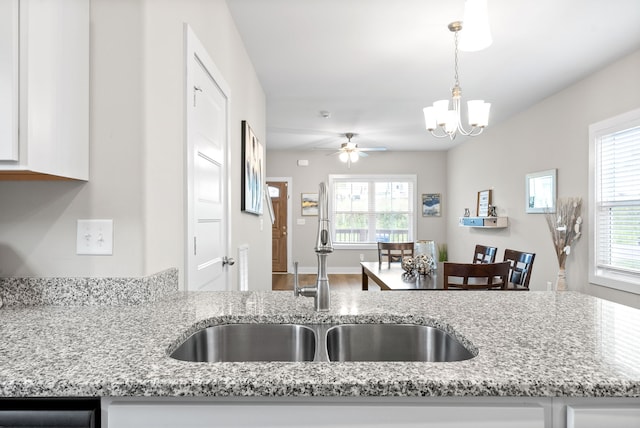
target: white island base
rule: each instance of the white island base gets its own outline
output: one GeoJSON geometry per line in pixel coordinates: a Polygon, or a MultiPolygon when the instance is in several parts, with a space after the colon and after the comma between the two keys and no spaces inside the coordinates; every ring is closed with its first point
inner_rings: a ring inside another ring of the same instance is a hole
{"type": "Polygon", "coordinates": [[[102,426],[110,428],[211,428],[304,427],[321,428],[364,427],[387,428],[597,428],[605,427],[632,428],[640,427],[640,399],[632,398],[465,397],[425,398],[360,398],[345,397],[341,398],[165,398],[102,398],[102,426]]]}

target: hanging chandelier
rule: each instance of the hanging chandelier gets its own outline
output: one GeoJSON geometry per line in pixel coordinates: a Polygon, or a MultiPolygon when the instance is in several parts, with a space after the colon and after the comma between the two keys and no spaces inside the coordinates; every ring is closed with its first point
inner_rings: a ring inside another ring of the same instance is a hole
{"type": "Polygon", "coordinates": [[[454,33],[454,41],[455,45],[454,58],[454,76],[455,82],[452,91],[452,105],[453,109],[449,111],[449,100],[440,100],[433,103],[433,106],[423,108],[426,129],[434,136],[438,138],[448,137],[452,140],[459,134],[466,136],[476,136],[482,133],[484,129],[488,124],[488,118],[491,104],[483,102],[485,100],[474,100],[468,101],[468,123],[471,128],[467,130],[462,124],[461,115],[461,89],[459,84],[458,67],[458,34],[462,27],[462,22],[456,21],[448,25],[449,30],[454,33]]]}

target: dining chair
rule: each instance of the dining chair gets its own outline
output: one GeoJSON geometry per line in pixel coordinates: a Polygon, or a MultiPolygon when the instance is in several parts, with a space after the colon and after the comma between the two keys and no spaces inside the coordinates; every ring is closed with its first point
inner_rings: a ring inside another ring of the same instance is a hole
{"type": "Polygon", "coordinates": [[[443,272],[444,277],[443,280],[444,289],[448,289],[452,288],[457,289],[473,290],[478,289],[506,289],[508,281],[509,270],[511,265],[510,261],[505,262],[491,263],[459,263],[445,262],[443,272]]]}
{"type": "Polygon", "coordinates": [[[495,263],[497,252],[497,248],[488,246],[480,245],[476,245],[475,248],[473,262],[471,263],[495,263]]]}
{"type": "Polygon", "coordinates": [[[510,265],[509,283],[508,288],[510,290],[529,290],[529,284],[532,268],[535,258],[535,253],[524,252],[511,249],[505,249],[503,259],[503,261],[509,261],[510,265]]]}
{"type": "Polygon", "coordinates": [[[378,242],[378,248],[379,268],[382,264],[383,258],[386,258],[389,268],[391,262],[401,262],[404,257],[409,256],[413,256],[414,252],[414,242],[395,242],[391,243],[387,242],[378,242]]]}

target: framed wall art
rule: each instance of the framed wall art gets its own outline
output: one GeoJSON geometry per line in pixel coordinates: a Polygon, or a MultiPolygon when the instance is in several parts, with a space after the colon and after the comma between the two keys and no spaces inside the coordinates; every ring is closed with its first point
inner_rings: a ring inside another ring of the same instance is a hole
{"type": "Polygon", "coordinates": [[[479,192],[478,191],[477,202],[477,217],[487,217],[489,214],[489,207],[492,202],[492,190],[484,190],[479,192]]]}
{"type": "Polygon", "coordinates": [[[429,194],[422,194],[422,217],[437,217],[441,216],[441,193],[431,193],[429,194]]]}
{"type": "Polygon", "coordinates": [[[257,215],[262,215],[263,211],[264,189],[264,154],[263,147],[253,132],[247,121],[242,121],[242,181],[241,210],[245,212],[257,215]]]}
{"type": "Polygon", "coordinates": [[[318,209],[318,193],[301,193],[301,214],[304,216],[317,216],[319,212],[318,209]]]}
{"type": "Polygon", "coordinates": [[[526,209],[527,213],[556,213],[556,185],[557,169],[548,170],[527,174],[525,178],[525,187],[526,209]]]}

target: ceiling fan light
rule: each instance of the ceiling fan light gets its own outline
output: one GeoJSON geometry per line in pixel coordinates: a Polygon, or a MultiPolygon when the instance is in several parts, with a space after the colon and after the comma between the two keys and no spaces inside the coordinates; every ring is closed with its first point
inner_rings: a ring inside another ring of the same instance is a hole
{"type": "Polygon", "coordinates": [[[435,110],[433,106],[429,106],[431,107],[427,107],[423,108],[424,117],[425,121],[425,126],[428,131],[431,131],[436,129],[437,125],[436,119],[435,110]]]}
{"type": "Polygon", "coordinates": [[[345,163],[348,162],[349,158],[349,153],[345,151],[342,151],[339,155],[340,162],[341,161],[345,163]]]}
{"type": "Polygon", "coordinates": [[[488,124],[488,120],[491,103],[485,103],[484,100],[469,100],[468,103],[468,113],[469,125],[476,127],[486,127],[488,124]]]}
{"type": "Polygon", "coordinates": [[[353,162],[357,162],[359,158],[359,155],[357,151],[351,151],[349,154],[349,159],[353,164],[353,162]]]}
{"type": "Polygon", "coordinates": [[[463,20],[463,28],[460,33],[460,39],[459,46],[460,50],[469,52],[478,51],[486,48],[492,44],[492,38],[489,24],[487,0],[466,0],[464,9],[463,20]]]}

